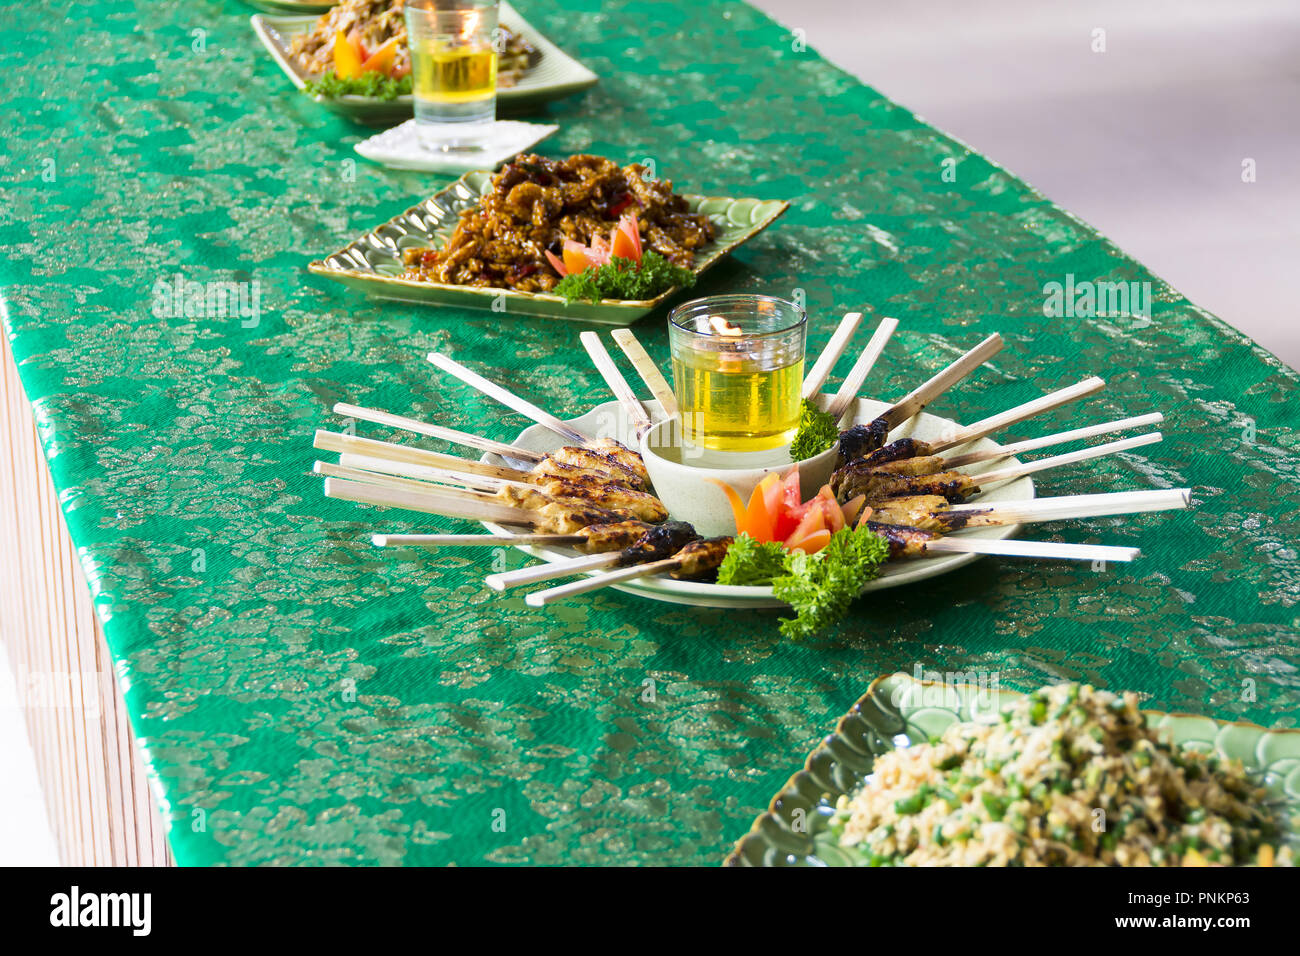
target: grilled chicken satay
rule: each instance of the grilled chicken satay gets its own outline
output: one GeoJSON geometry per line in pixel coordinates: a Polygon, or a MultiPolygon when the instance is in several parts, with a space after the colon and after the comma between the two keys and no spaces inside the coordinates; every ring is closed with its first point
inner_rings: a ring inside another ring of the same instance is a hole
{"type": "Polygon", "coordinates": [[[840,467],[860,461],[867,467],[875,467],[889,463],[920,456],[931,456],[931,444],[922,440],[914,438],[902,438],[855,456],[849,454],[846,450],[854,447],[855,443],[851,438],[846,442],[845,436],[854,430],[850,429],[846,432],[841,434],[839,462],[840,467]]]}
{"type": "Polygon", "coordinates": [[[618,441],[608,438],[597,438],[587,448],[611,459],[626,469],[635,474],[643,486],[649,486],[650,479],[640,454],[618,441]]]}
{"type": "Polygon", "coordinates": [[[871,422],[853,426],[839,434],[839,461],[841,465],[862,459],[885,446],[891,426],[885,418],[877,418],[871,422]]]}
{"type": "Polygon", "coordinates": [[[581,533],[586,528],[597,525],[612,525],[638,520],[634,515],[613,510],[569,504],[556,500],[549,501],[532,510],[535,516],[533,523],[533,530],[539,533],[560,534],[572,534],[581,533]]]}
{"type": "Polygon", "coordinates": [[[841,479],[837,495],[843,501],[847,501],[859,495],[864,495],[868,502],[886,499],[922,495],[938,495],[953,503],[962,503],[981,490],[975,477],[959,472],[949,471],[917,476],[878,474],[872,472],[856,473],[851,471],[841,479]]]}
{"type": "Polygon", "coordinates": [[[581,529],[574,534],[581,536],[584,540],[572,545],[576,550],[588,554],[605,553],[622,550],[635,542],[653,526],[642,521],[631,520],[607,524],[596,524],[581,529]]]}
{"type": "Polygon", "coordinates": [[[658,499],[646,493],[623,488],[595,488],[571,486],[559,494],[552,494],[533,486],[506,485],[495,496],[505,504],[541,511],[544,506],[556,504],[579,510],[602,509],[633,519],[656,523],[667,519],[667,510],[658,499]]]}
{"type": "Polygon", "coordinates": [[[694,541],[678,551],[676,557],[682,562],[670,572],[671,576],[678,579],[699,580],[706,580],[714,576],[734,539],[728,536],[694,541]]]}
{"type": "Polygon", "coordinates": [[[565,446],[550,453],[532,470],[531,474],[552,476],[570,479],[581,477],[603,478],[641,491],[649,486],[649,477],[638,455],[615,442],[611,442],[627,455],[619,455],[601,448],[574,446],[565,446]],[[635,459],[635,467],[628,461],[628,455],[635,459]]]}
{"type": "Polygon", "coordinates": [[[910,526],[878,523],[869,519],[864,525],[885,539],[890,547],[889,559],[923,557],[928,551],[928,543],[942,536],[942,534],[910,526]]]}
{"type": "Polygon", "coordinates": [[[620,558],[616,566],[626,566],[651,562],[665,559],[677,554],[700,540],[700,536],[688,522],[669,521],[648,528],[638,539],[620,551],[620,558]]]}
{"type": "MultiPolygon", "coordinates": [[[[590,481],[572,481],[564,479],[549,478],[540,480],[532,486],[544,494],[557,499],[584,502],[593,506],[631,512],[641,520],[652,523],[664,521],[668,516],[667,509],[659,499],[650,493],[614,484],[601,485],[590,481]]],[[[500,494],[507,498],[511,489],[508,485],[500,494]]],[[[516,487],[512,490],[518,493],[526,493],[529,489],[516,487]]]]}

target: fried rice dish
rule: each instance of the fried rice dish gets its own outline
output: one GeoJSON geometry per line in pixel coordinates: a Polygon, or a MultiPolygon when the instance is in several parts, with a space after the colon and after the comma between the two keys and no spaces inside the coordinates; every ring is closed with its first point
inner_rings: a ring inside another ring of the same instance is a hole
{"type": "MultiPolygon", "coordinates": [[[[391,71],[393,76],[403,76],[410,72],[410,56],[407,39],[403,0],[342,0],[318,19],[311,32],[292,38],[289,52],[312,76],[321,76],[334,68],[333,49],[336,33],[341,30],[345,35],[355,35],[368,50],[375,50],[394,37],[399,38],[391,71]]],[[[499,25],[497,37],[499,45],[497,81],[499,87],[515,86],[526,70],[538,63],[541,53],[521,35],[499,25]]]]}
{"type": "Polygon", "coordinates": [[[938,741],[891,751],[878,758],[864,788],[840,799],[831,828],[842,846],[855,848],[873,865],[938,866],[1091,866],[1293,865],[1292,851],[1280,839],[1289,822],[1267,802],[1267,793],[1237,765],[1211,754],[1171,747],[1148,726],[1133,694],[1117,695],[1078,685],[1059,685],[1029,694],[1003,711],[995,723],[963,722],[951,725],[938,741]]]}
{"type": "Polygon", "coordinates": [[[706,215],[689,212],[685,198],[673,193],[672,182],[650,178],[645,167],[634,163],[622,168],[610,160],[592,155],[575,155],[559,161],[531,154],[520,156],[494,176],[491,187],[478,204],[464,211],[444,249],[410,248],[403,253],[407,271],[403,278],[450,284],[548,293],[561,278],[546,256],[547,251],[558,256],[566,239],[586,244],[608,233],[621,216],[634,215],[644,247],[653,250],[675,265],[690,269],[697,251],[713,238],[713,228],[706,215]]]}

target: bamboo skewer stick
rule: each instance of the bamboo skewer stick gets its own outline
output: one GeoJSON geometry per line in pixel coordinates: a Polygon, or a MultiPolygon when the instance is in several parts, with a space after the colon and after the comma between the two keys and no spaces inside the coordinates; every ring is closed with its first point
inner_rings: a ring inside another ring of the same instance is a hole
{"type": "Polygon", "coordinates": [[[948,438],[931,444],[931,453],[937,453],[1004,429],[1012,425],[1100,391],[1105,385],[1104,380],[1094,376],[1068,387],[1052,392],[1023,404],[960,429],[948,438]]]}
{"type": "Polygon", "coordinates": [[[438,484],[494,493],[507,486],[525,487],[531,482],[510,479],[503,479],[478,475],[360,455],[342,454],[338,462],[340,466],[376,473],[438,484]]]}
{"type": "Polygon", "coordinates": [[[619,371],[597,332],[584,330],[580,335],[580,340],[596,368],[628,416],[634,432],[639,437],[652,426],[652,421],[647,410],[637,398],[626,380],[619,371]]]}
{"type": "Polygon", "coordinates": [[[827,407],[827,411],[838,423],[856,400],[862,386],[898,325],[898,320],[886,317],[882,319],[872,337],[827,407]]]}
{"type": "Polygon", "coordinates": [[[843,317],[827,344],[806,376],[803,382],[801,396],[803,400],[812,400],[820,393],[836,363],[843,354],[862,321],[862,313],[850,312],[843,317]]]}
{"type": "Polygon", "coordinates": [[[457,471],[468,474],[512,480],[528,480],[529,472],[523,470],[494,465],[409,446],[323,430],[316,430],[312,446],[319,450],[355,455],[457,471]]]}
{"type": "Polygon", "coordinates": [[[679,418],[680,412],[674,392],[654,362],[630,329],[617,329],[610,333],[653,395],[659,402],[666,419],[679,418]]]}
{"type": "Polygon", "coordinates": [[[325,496],[361,503],[402,509],[474,521],[491,521],[504,524],[531,525],[535,524],[535,515],[526,509],[480,500],[466,500],[434,491],[420,491],[404,488],[392,488],[366,482],[327,477],[324,483],[325,496]]]}
{"type": "Polygon", "coordinates": [[[1128,492],[1074,495],[982,504],[978,502],[953,505],[938,514],[971,515],[973,524],[1017,524],[1121,515],[1188,508],[1190,504],[1190,489],[1160,489],[1128,492]]]}
{"type": "Polygon", "coordinates": [[[313,467],[313,472],[319,475],[364,483],[391,489],[419,492],[433,492],[450,499],[471,502],[490,502],[496,500],[495,495],[465,488],[432,484],[425,481],[375,472],[326,462],[316,461],[313,467]]]}
{"type": "Polygon", "coordinates": [[[503,387],[487,379],[441,353],[432,352],[427,355],[428,361],[484,394],[511,409],[529,418],[568,440],[583,445],[591,444],[595,438],[578,430],[503,387]]]}
{"type": "MultiPolygon", "coordinates": [[[[963,539],[937,537],[924,542],[925,553],[965,553],[1064,560],[1105,561],[1131,561],[1140,555],[1139,548],[1015,540],[963,539]]],[[[540,607],[558,600],[672,569],[678,564],[679,558],[674,557],[618,569],[526,595],[525,601],[529,606],[540,607]]]]}
{"type": "Polygon", "coordinates": [[[1040,459],[1023,464],[972,475],[981,488],[990,483],[1021,478],[1044,470],[1112,454],[1161,441],[1163,435],[1157,431],[1149,434],[1107,443],[1072,452],[1040,459]]]}
{"type": "Polygon", "coordinates": [[[1015,456],[1030,451],[1098,436],[1137,427],[1161,423],[1164,416],[1158,412],[1128,418],[1098,425],[1083,427],[1002,446],[996,449],[968,453],[947,459],[945,465],[950,469],[980,462],[1015,456]]]}
{"type": "Polygon", "coordinates": [[[531,566],[513,571],[491,574],[485,577],[484,581],[492,590],[503,591],[512,587],[568,576],[615,566],[622,560],[621,552],[615,551],[531,566]]]}
{"type": "Polygon", "coordinates": [[[679,559],[676,556],[644,564],[617,569],[604,574],[592,576],[583,580],[572,582],[529,594],[525,598],[525,603],[533,607],[542,607],[554,601],[606,587],[620,582],[671,570],[676,567],[679,559]]]}
{"type": "Polygon", "coordinates": [[[1139,548],[1020,540],[1016,539],[991,539],[941,537],[925,542],[926,552],[949,553],[971,553],[989,555],[1092,561],[1131,561],[1141,555],[1139,548]]]}
{"type": "Polygon", "coordinates": [[[502,456],[537,463],[545,457],[542,453],[499,442],[456,430],[385,412],[338,402],[333,410],[337,414],[377,424],[385,425],[475,448],[502,456]]]}
{"type": "Polygon", "coordinates": [[[372,534],[371,541],[375,547],[413,546],[422,547],[444,547],[453,546],[466,547],[546,545],[570,545],[582,543],[587,537],[577,534],[535,534],[531,533],[513,534],[378,534],[372,534]]]}
{"type": "Polygon", "coordinates": [[[891,429],[918,414],[937,398],[1002,349],[1003,341],[999,334],[994,333],[910,393],[878,417],[885,421],[891,429]]]}

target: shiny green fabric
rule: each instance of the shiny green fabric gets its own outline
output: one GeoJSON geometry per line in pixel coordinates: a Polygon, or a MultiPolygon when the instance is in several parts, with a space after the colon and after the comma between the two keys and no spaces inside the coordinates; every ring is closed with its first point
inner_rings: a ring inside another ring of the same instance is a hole
{"type": "MultiPolygon", "coordinates": [[[[509,440],[525,422],[431,371],[423,355],[438,348],[566,415],[608,398],[570,323],[376,303],[306,274],[304,265],[425,196],[446,180],[354,161],[353,144],[366,134],[299,96],[254,39],[243,4],[173,0],[50,5],[4,0],[0,238],[7,325],[65,509],[182,864],[715,863],[875,676],[896,670],[983,671],[1020,690],[1067,678],[1142,692],[1147,706],[1295,726],[1299,584],[1296,373],[1152,276],[1104,239],[1015,178],[796,44],[789,31],[741,3],[518,0],[524,15],[601,75],[599,87],[548,109],[562,130],[543,149],[646,160],[685,191],[791,199],[790,214],[704,280],[698,290],[805,294],[818,349],[843,311],[868,307],[903,322],[868,388],[894,399],[992,330],[1007,337],[1005,352],[934,409],[968,422],[1097,372],[1110,383],[1099,397],[1026,426],[1020,437],[1160,408],[1168,417],[1164,444],[1043,476],[1040,495],[1193,485],[1195,511],[1032,527],[1028,537],[1141,546],[1141,561],[1110,568],[986,559],[936,581],[870,596],[833,635],[797,647],[779,639],[773,614],[694,610],[605,591],[540,611],[481,585],[489,565],[521,566],[519,553],[375,551],[366,540],[371,528],[472,530],[468,524],[370,510],[322,498],[309,438],[337,400],[376,406],[509,440]],[[1153,281],[1153,318],[1044,318],[1044,285],[1066,279],[1153,281]],[[155,314],[154,284],[175,278],[260,282],[262,321],[155,314]]],[[[662,314],[637,328],[653,355],[667,357],[662,314]]]]}

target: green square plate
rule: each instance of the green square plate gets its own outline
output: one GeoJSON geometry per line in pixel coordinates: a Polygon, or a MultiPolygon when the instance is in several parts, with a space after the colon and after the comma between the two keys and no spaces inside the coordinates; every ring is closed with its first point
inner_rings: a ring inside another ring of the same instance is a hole
{"type": "Polygon", "coordinates": [[[302,16],[308,14],[320,15],[328,11],[335,4],[331,2],[321,2],[321,0],[245,0],[250,5],[261,10],[272,13],[284,13],[302,16]]]}
{"type": "MultiPolygon", "coordinates": [[[[542,54],[538,63],[527,71],[515,86],[498,88],[498,108],[501,113],[518,113],[533,109],[543,103],[587,89],[598,82],[597,75],[554,45],[507,3],[500,4],[500,23],[529,41],[542,54]]],[[[300,91],[306,86],[308,74],[289,53],[292,37],[311,30],[318,16],[279,16],[258,14],[252,17],[251,22],[256,35],[277,63],[300,91]]],[[[336,98],[313,97],[323,107],[358,122],[375,125],[393,125],[413,116],[413,98],[410,94],[386,101],[371,97],[349,95],[336,98]]]]}
{"type": "MultiPolygon", "coordinates": [[[[973,719],[972,703],[985,713],[1024,695],[1012,690],[921,681],[902,672],[878,678],[775,797],[723,863],[728,866],[852,866],[864,863],[853,850],[839,847],[828,826],[837,799],[860,788],[871,771],[876,755],[940,735],[953,721],[973,719]]],[[[1201,716],[1145,711],[1151,725],[1165,731],[1173,744],[1237,759],[1267,787],[1272,798],[1294,815],[1300,812],[1300,730],[1271,730],[1249,723],[1220,721],[1201,716]]],[[[1300,853],[1300,835],[1293,828],[1284,839],[1300,853]]]]}
{"type": "MultiPolygon", "coordinates": [[[[309,266],[310,271],[377,297],[427,304],[493,310],[506,315],[537,315],[623,326],[630,325],[680,291],[674,287],[651,300],[603,300],[596,305],[586,301],[569,304],[559,295],[463,286],[400,279],[403,272],[402,251],[408,247],[443,246],[455,228],[461,211],[475,204],[490,187],[491,171],[479,170],[468,173],[438,193],[355,240],[345,248],[309,266]]],[[[787,201],[684,196],[691,210],[708,215],[718,231],[714,240],[697,251],[694,271],[698,276],[730,252],[762,231],[789,208],[787,201]]]]}

